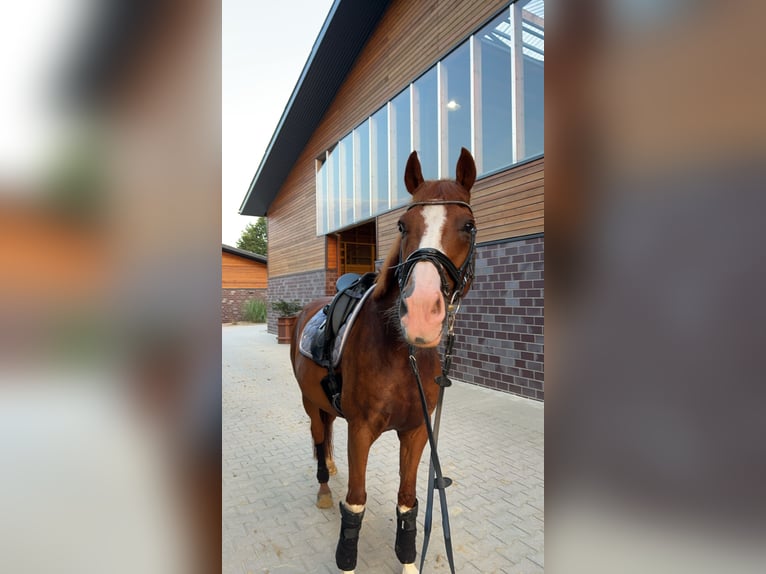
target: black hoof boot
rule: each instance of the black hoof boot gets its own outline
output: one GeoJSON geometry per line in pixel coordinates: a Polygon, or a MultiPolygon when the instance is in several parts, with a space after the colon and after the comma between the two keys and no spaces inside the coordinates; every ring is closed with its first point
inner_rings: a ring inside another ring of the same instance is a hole
{"type": "Polygon", "coordinates": [[[339,569],[343,571],[351,571],[355,569],[357,561],[357,554],[358,540],[364,514],[364,510],[359,513],[355,513],[348,509],[343,502],[339,503],[341,515],[341,526],[338,544],[336,550],[336,564],[339,569]]]}
{"type": "Polygon", "coordinates": [[[414,563],[416,556],[416,541],[417,527],[416,522],[418,506],[416,499],[415,506],[406,512],[402,513],[397,505],[396,511],[397,517],[397,529],[396,534],[395,549],[397,557],[402,564],[414,563]]]}

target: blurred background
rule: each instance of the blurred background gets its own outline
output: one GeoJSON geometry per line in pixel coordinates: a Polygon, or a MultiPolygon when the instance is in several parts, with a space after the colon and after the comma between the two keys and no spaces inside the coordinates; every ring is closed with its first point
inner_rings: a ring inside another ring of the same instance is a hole
{"type": "Polygon", "coordinates": [[[763,295],[766,291],[766,274],[763,230],[766,135],[766,77],[763,73],[765,7],[759,2],[585,0],[547,3],[546,147],[546,569],[554,573],[675,572],[762,572],[766,563],[766,442],[765,391],[762,357],[766,339],[763,295]]]}
{"type": "MultiPolygon", "coordinates": [[[[0,24],[0,55],[4,79],[0,103],[0,572],[210,572],[220,570],[220,236],[221,204],[220,3],[200,1],[33,0],[6,10],[0,24]]],[[[701,0],[563,0],[546,2],[548,29],[546,88],[546,566],[550,572],[763,572],[766,516],[766,395],[762,357],[766,342],[763,221],[766,142],[764,4],[754,0],[726,3],[701,0]]]]}
{"type": "Polygon", "coordinates": [[[31,0],[5,9],[0,25],[3,86],[0,95],[0,383],[0,572],[210,572],[220,569],[220,171],[220,6],[219,2],[164,0],[31,0]]]}

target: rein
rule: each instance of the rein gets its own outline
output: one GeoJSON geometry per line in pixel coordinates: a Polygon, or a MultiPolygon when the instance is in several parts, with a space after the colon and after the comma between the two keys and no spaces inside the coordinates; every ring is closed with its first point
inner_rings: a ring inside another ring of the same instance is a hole
{"type": "Polygon", "coordinates": [[[417,382],[430,448],[430,459],[428,481],[427,501],[424,519],[424,536],[419,571],[423,571],[424,564],[431,532],[433,508],[434,490],[438,487],[445,547],[451,574],[455,574],[449,519],[445,489],[452,484],[452,479],[443,476],[437,450],[438,434],[445,388],[453,384],[448,377],[452,356],[452,351],[454,344],[454,320],[459,307],[459,301],[457,306],[452,306],[448,312],[448,336],[445,348],[445,357],[442,370],[442,375],[436,378],[436,382],[440,387],[434,419],[434,423],[432,427],[425,395],[415,355],[415,350],[413,346],[409,345],[409,356],[410,364],[417,382]]]}
{"type": "MultiPolygon", "coordinates": [[[[432,248],[417,249],[402,262],[402,255],[396,272],[399,280],[400,294],[404,292],[404,288],[415,264],[421,261],[429,261],[435,265],[441,277],[442,293],[448,301],[446,318],[447,326],[447,337],[441,375],[435,379],[440,388],[432,427],[422,382],[415,355],[415,346],[409,345],[409,359],[412,370],[417,382],[430,448],[430,457],[427,502],[424,520],[424,536],[419,569],[422,573],[430,537],[433,511],[434,491],[438,488],[446,553],[451,573],[455,574],[449,519],[445,489],[452,483],[451,479],[443,476],[437,450],[438,434],[445,388],[453,384],[448,377],[451,366],[454,343],[454,326],[457,313],[462,299],[474,277],[475,245],[476,228],[471,230],[471,239],[469,253],[459,269],[444,253],[432,248]],[[445,273],[454,282],[451,291],[445,273]]],[[[407,210],[417,206],[455,204],[463,206],[472,211],[470,205],[461,201],[438,200],[440,201],[416,202],[408,206],[407,210]]]]}

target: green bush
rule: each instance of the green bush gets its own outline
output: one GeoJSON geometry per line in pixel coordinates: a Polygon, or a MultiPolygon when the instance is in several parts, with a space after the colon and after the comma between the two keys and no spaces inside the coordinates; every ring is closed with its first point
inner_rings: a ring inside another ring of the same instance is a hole
{"type": "Polygon", "coordinates": [[[302,309],[302,305],[297,301],[287,301],[280,299],[272,304],[272,309],[280,315],[278,316],[285,317],[296,315],[302,309]]]}
{"type": "Polygon", "coordinates": [[[267,306],[266,302],[260,299],[253,299],[246,301],[243,307],[244,320],[255,323],[262,323],[266,321],[267,317],[267,306]]]}

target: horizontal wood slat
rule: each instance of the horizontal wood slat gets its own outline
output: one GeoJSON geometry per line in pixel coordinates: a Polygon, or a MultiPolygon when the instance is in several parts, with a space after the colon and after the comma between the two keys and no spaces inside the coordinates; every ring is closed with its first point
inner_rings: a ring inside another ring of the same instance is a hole
{"type": "Polygon", "coordinates": [[[228,253],[222,253],[222,288],[230,289],[245,288],[253,288],[264,289],[268,288],[267,269],[266,264],[255,261],[228,253]]]}

